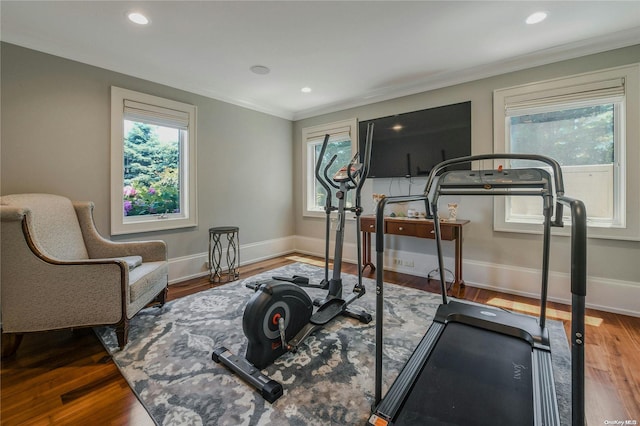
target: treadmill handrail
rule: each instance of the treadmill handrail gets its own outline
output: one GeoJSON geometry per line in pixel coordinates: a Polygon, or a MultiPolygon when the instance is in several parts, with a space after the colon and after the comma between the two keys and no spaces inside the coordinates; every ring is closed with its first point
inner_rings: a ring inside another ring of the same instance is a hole
{"type": "Polygon", "coordinates": [[[559,202],[571,208],[572,227],[571,238],[571,291],[572,295],[571,322],[571,359],[572,377],[571,381],[572,393],[572,426],[581,426],[585,425],[585,379],[584,375],[585,369],[584,341],[585,337],[585,302],[587,287],[587,216],[585,207],[582,201],[564,195],[557,198],[559,202]]]}
{"type": "MultiPolygon", "coordinates": [[[[443,161],[434,166],[429,175],[428,180],[423,191],[425,196],[430,196],[434,183],[437,183],[438,177],[450,166],[467,163],[475,161],[505,159],[512,159],[536,161],[548,164],[553,169],[553,187],[552,192],[555,191],[555,199],[564,195],[564,181],[560,164],[552,158],[546,156],[535,154],[495,153],[493,154],[486,154],[461,157],[443,161]]],[[[552,222],[552,226],[558,227],[562,227],[563,207],[562,203],[556,202],[555,216],[552,222]]]]}
{"type": "Polygon", "coordinates": [[[571,281],[571,290],[572,294],[580,296],[586,296],[586,285],[587,279],[586,266],[587,262],[586,255],[587,227],[587,217],[585,205],[582,201],[565,195],[558,197],[558,201],[571,209],[572,226],[571,239],[571,264],[572,268],[571,281]]]}
{"type": "Polygon", "coordinates": [[[387,204],[391,204],[415,201],[421,201],[425,202],[425,207],[428,208],[428,198],[424,195],[404,196],[386,197],[379,201],[376,208],[376,262],[378,266],[376,270],[376,316],[375,377],[374,406],[378,405],[382,398],[382,376],[383,336],[384,286],[384,211],[387,204]]]}

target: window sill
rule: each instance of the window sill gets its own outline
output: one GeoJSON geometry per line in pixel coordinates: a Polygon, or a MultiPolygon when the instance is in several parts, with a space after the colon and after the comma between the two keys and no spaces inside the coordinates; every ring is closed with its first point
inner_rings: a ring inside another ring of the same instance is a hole
{"type": "Polygon", "coordinates": [[[158,231],[162,231],[186,228],[191,227],[196,227],[197,225],[195,218],[165,219],[155,218],[157,219],[142,220],[133,222],[112,224],[111,231],[111,235],[119,235],[140,233],[158,231]]]}

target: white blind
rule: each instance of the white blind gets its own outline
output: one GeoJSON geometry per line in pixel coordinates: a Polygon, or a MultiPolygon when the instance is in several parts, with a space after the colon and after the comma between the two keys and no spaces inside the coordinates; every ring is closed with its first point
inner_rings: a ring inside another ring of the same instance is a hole
{"type": "Polygon", "coordinates": [[[543,108],[547,106],[561,104],[578,103],[582,101],[589,101],[611,99],[624,96],[625,92],[625,78],[615,78],[606,80],[585,83],[544,90],[528,92],[529,93],[506,96],[504,100],[505,116],[510,116],[517,115],[523,111],[535,108],[543,108]]]}
{"type": "Polygon", "coordinates": [[[350,127],[345,125],[344,127],[340,127],[326,131],[319,131],[315,132],[307,133],[307,141],[317,139],[321,139],[323,140],[326,134],[330,134],[330,142],[336,141],[347,140],[351,140],[350,127]]]}
{"type": "Polygon", "coordinates": [[[124,99],[124,118],[133,121],[139,121],[151,124],[177,128],[187,130],[189,125],[189,112],[165,108],[126,99],[124,99]]]}

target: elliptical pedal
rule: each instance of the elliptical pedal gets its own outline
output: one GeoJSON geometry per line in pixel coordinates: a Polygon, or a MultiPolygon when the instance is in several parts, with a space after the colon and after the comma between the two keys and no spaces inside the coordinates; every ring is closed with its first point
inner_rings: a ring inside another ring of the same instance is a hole
{"type": "Polygon", "coordinates": [[[291,282],[291,283],[302,286],[308,286],[309,284],[309,278],[303,276],[295,275],[291,277],[277,276],[272,276],[272,279],[279,281],[291,282]]]}
{"type": "Polygon", "coordinates": [[[310,283],[309,278],[303,276],[295,275],[291,277],[277,276],[272,276],[273,281],[274,280],[288,282],[295,284],[302,287],[314,288],[321,289],[325,290],[329,288],[329,282],[324,278],[320,283],[314,284],[310,283]]]}
{"type": "Polygon", "coordinates": [[[327,301],[312,315],[310,319],[310,323],[317,325],[325,325],[334,318],[345,310],[346,305],[345,301],[341,299],[335,298],[327,301]]]}

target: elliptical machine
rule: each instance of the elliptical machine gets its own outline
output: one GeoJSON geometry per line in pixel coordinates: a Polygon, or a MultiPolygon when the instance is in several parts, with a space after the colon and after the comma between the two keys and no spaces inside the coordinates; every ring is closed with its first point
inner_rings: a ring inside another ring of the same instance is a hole
{"type": "Polygon", "coordinates": [[[271,403],[283,395],[282,385],[259,371],[270,365],[279,357],[289,351],[295,352],[306,338],[338,316],[343,315],[357,319],[363,323],[369,323],[373,317],[365,311],[349,306],[366,292],[362,282],[360,227],[359,217],[363,210],[361,204],[361,190],[368,175],[373,131],[373,122],[368,126],[364,155],[360,164],[357,154],[330,179],[327,172],[336,160],[335,154],[325,167],[322,176],[320,172],[330,135],[325,136],[315,170],[315,176],[326,191],[325,211],[326,215],[325,277],[319,284],[311,284],[308,278],[300,276],[286,277],[275,277],[267,282],[246,284],[256,292],[248,302],[243,315],[243,330],[248,341],[247,350],[244,358],[233,354],[224,346],[213,351],[212,358],[216,363],[221,363],[259,390],[262,396],[271,403]],[[348,212],[356,214],[356,226],[358,281],[350,295],[343,298],[341,273],[345,218],[348,212]],[[332,278],[328,279],[329,249],[329,240],[331,221],[330,215],[334,210],[338,213],[332,278]],[[326,298],[313,301],[301,287],[328,289],[326,298]],[[355,190],[353,207],[346,207],[346,197],[349,190],[355,190]],[[337,207],[332,205],[332,187],[336,189],[337,207]],[[314,313],[314,305],[318,306],[314,313]]]}

